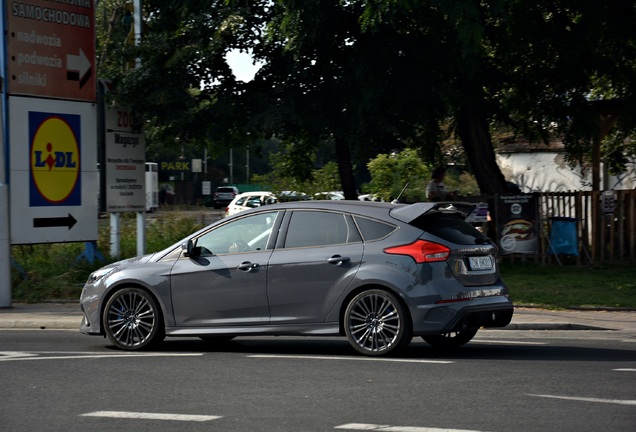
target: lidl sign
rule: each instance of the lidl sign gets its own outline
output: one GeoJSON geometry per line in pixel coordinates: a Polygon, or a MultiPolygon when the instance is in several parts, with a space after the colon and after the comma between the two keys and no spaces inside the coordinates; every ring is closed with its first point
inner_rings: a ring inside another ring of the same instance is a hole
{"type": "Polygon", "coordinates": [[[11,244],[23,244],[92,241],[97,240],[98,204],[97,138],[96,111],[95,103],[16,96],[8,96],[9,109],[10,177],[11,192],[10,196],[11,244]]]}
{"type": "Polygon", "coordinates": [[[81,167],[80,146],[77,138],[81,136],[80,116],[70,114],[38,112],[29,112],[30,171],[29,192],[29,200],[30,206],[56,206],[61,204],[76,206],[81,205],[81,167]]]}

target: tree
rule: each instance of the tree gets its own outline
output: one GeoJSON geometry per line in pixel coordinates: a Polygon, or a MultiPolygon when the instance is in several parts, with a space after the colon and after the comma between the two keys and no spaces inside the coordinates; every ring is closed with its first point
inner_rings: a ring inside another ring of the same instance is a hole
{"type": "Polygon", "coordinates": [[[430,178],[430,169],[421,159],[414,149],[406,149],[400,152],[393,152],[389,154],[379,154],[367,164],[371,175],[370,192],[387,201],[399,198],[401,202],[411,202],[426,201],[426,186],[430,178]]]}
{"type": "MultiPolygon", "coordinates": [[[[634,131],[635,46],[634,4],[614,0],[602,3],[573,0],[539,0],[531,5],[517,0],[346,0],[239,0],[169,1],[149,0],[145,3],[146,29],[141,46],[124,50],[126,55],[143,58],[141,69],[117,73],[118,97],[133,103],[155,129],[157,138],[166,141],[176,138],[199,145],[239,147],[260,137],[274,136],[293,145],[295,154],[307,156],[326,143],[333,143],[345,197],[354,199],[356,188],[353,172],[355,164],[392,149],[418,148],[427,161],[442,161],[439,144],[444,137],[442,127],[451,118],[482,193],[506,192],[505,180],[496,163],[490,128],[496,124],[511,125],[517,132],[547,139],[552,132],[565,136],[573,155],[579,148],[585,154],[611,124],[626,132],[634,131]],[[250,83],[236,82],[224,57],[229,49],[249,50],[264,66],[250,83]],[[600,127],[600,115],[612,118],[600,127]]],[[[296,173],[307,178],[314,168],[299,156],[293,166],[296,173]]],[[[611,154],[624,157],[626,146],[616,139],[611,154]]]]}

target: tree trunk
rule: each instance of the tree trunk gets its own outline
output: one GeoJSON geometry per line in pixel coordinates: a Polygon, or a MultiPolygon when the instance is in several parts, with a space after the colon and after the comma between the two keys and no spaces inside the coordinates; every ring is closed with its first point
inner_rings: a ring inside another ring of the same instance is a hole
{"type": "MultiPolygon", "coordinates": [[[[482,194],[506,193],[507,188],[505,179],[497,163],[487,120],[484,115],[484,110],[479,108],[481,104],[467,96],[461,102],[457,118],[457,130],[467,157],[482,194]]],[[[481,98],[476,98],[481,102],[481,98]]]]}
{"type": "Polygon", "coordinates": [[[351,159],[350,149],[347,141],[337,136],[335,138],[335,149],[337,161],[340,177],[345,199],[348,200],[358,200],[355,181],[351,159]]]}

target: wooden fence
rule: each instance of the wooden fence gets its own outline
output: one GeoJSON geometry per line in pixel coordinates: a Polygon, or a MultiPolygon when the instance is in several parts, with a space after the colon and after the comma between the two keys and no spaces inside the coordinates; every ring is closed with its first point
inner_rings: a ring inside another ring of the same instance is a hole
{"type": "Polygon", "coordinates": [[[576,225],[576,232],[578,243],[578,255],[576,259],[577,264],[591,264],[612,261],[636,262],[636,190],[600,191],[571,192],[546,192],[537,194],[538,202],[539,216],[542,227],[541,231],[540,252],[542,261],[554,260],[559,261],[559,255],[550,254],[550,234],[555,218],[570,218],[576,225]]]}

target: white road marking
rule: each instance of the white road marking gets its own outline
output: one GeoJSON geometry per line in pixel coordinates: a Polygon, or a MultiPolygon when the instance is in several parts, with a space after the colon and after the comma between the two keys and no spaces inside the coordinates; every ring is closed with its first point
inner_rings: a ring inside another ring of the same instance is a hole
{"type": "Polygon", "coordinates": [[[0,362],[7,361],[20,361],[43,360],[58,360],[85,359],[108,358],[119,358],[142,357],[172,357],[195,356],[202,356],[204,353],[191,353],[187,354],[171,353],[154,353],[132,354],[101,354],[97,353],[93,354],[89,354],[68,352],[68,355],[58,356],[40,356],[41,353],[28,353],[6,352],[0,352],[0,362]]]}
{"type": "Polygon", "coordinates": [[[349,357],[327,356],[314,356],[292,355],[250,355],[246,357],[257,358],[270,358],[293,359],[331,360],[360,361],[392,362],[405,363],[423,363],[446,364],[454,363],[454,361],[431,360],[417,359],[381,358],[369,357],[349,357]]]}
{"type": "Polygon", "coordinates": [[[613,371],[628,372],[636,372],[636,368],[616,368],[618,369],[613,369],[613,371]]]}
{"type": "Polygon", "coordinates": [[[546,395],[528,394],[528,396],[557,399],[578,401],[599,403],[603,403],[623,405],[632,405],[636,406],[636,400],[626,400],[608,399],[592,398],[578,397],[574,397],[551,395],[546,395]]]}
{"type": "Polygon", "coordinates": [[[200,415],[187,415],[177,414],[155,413],[134,412],[112,411],[96,411],[96,412],[81,414],[81,416],[90,417],[101,417],[127,419],[163,420],[180,421],[192,421],[201,422],[215,420],[223,417],[222,416],[200,415]]]}
{"type": "Polygon", "coordinates": [[[525,345],[546,345],[549,343],[544,342],[540,342],[518,341],[513,341],[499,340],[477,339],[473,339],[472,342],[487,343],[498,344],[502,344],[525,345]]]}
{"type": "Polygon", "coordinates": [[[358,430],[388,432],[481,432],[479,431],[466,430],[455,429],[419,427],[403,426],[396,426],[372,424],[351,423],[338,426],[334,429],[358,430]]]}
{"type": "Polygon", "coordinates": [[[37,356],[37,354],[25,352],[7,351],[2,351],[4,352],[0,352],[0,360],[6,359],[9,358],[21,358],[28,357],[37,356]]]}

